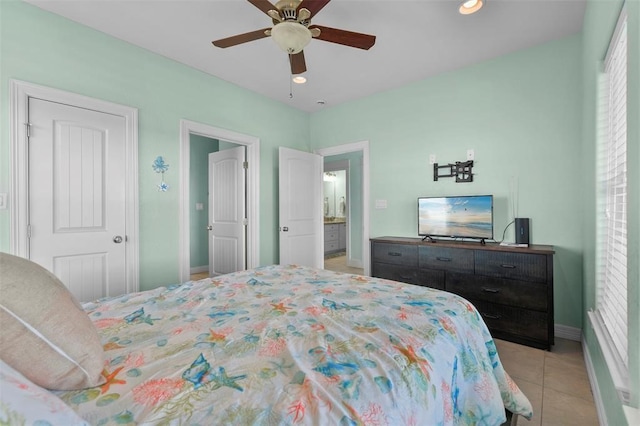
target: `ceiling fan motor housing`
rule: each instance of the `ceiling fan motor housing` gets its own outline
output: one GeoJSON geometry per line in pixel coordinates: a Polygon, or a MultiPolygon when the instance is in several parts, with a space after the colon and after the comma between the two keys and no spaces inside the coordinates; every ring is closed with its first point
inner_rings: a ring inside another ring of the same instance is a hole
{"type": "Polygon", "coordinates": [[[291,20],[296,21],[297,19],[297,10],[302,0],[279,0],[275,5],[276,9],[280,12],[282,19],[285,21],[291,20]]]}

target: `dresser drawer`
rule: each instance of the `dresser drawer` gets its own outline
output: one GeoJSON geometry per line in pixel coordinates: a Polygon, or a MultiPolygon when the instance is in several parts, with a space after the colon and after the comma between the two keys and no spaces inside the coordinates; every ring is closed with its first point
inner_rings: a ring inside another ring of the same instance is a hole
{"type": "Polygon", "coordinates": [[[476,301],[471,301],[480,313],[485,323],[490,329],[492,334],[498,336],[504,333],[511,335],[525,336],[529,339],[544,341],[548,341],[549,335],[548,324],[549,318],[546,313],[484,302],[476,301]]]}
{"type": "Polygon", "coordinates": [[[420,284],[417,270],[415,268],[389,264],[386,263],[372,262],[372,276],[406,283],[413,284],[420,284]]]}
{"type": "Polygon", "coordinates": [[[398,265],[403,265],[415,267],[417,266],[417,259],[418,247],[414,245],[405,245],[381,243],[374,243],[372,246],[372,261],[398,265]]]}
{"type": "Polygon", "coordinates": [[[452,273],[447,273],[446,290],[453,293],[458,294],[470,300],[476,300],[489,302],[540,311],[548,311],[548,287],[546,283],[510,280],[506,279],[475,275],[452,273]]]}
{"type": "Polygon", "coordinates": [[[425,286],[441,290],[445,290],[445,272],[440,270],[419,269],[419,285],[425,286]]]}
{"type": "Polygon", "coordinates": [[[421,246],[419,249],[419,268],[435,269],[448,271],[465,272],[474,273],[474,252],[470,250],[442,247],[429,247],[421,246]]]}
{"type": "Polygon", "coordinates": [[[547,260],[546,255],[518,253],[511,253],[495,251],[476,251],[475,258],[475,274],[530,281],[547,282],[547,260]]]}

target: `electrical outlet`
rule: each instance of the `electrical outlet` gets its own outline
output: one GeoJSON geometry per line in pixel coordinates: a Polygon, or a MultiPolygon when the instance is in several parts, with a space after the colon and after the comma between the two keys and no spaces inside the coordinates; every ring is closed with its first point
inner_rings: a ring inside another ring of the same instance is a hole
{"type": "Polygon", "coordinates": [[[472,149],[468,149],[467,152],[467,161],[475,160],[474,159],[474,150],[472,149]]]}
{"type": "Polygon", "coordinates": [[[434,154],[430,154],[429,157],[429,164],[433,165],[434,164],[436,163],[436,155],[434,154]]]}
{"type": "Polygon", "coordinates": [[[7,209],[7,193],[0,193],[0,209],[7,209]]]}

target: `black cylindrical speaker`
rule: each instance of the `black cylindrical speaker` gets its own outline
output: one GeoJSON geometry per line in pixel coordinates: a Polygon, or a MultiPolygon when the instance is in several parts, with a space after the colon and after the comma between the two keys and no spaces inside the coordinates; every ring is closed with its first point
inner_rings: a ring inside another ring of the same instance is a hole
{"type": "Polygon", "coordinates": [[[529,218],[515,218],[515,229],[516,227],[515,236],[515,240],[516,244],[530,244],[530,227],[529,218]]]}

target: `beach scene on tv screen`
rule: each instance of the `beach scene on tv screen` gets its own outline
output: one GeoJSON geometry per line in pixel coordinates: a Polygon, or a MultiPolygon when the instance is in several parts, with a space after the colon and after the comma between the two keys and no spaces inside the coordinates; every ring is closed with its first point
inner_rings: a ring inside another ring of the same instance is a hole
{"type": "Polygon", "coordinates": [[[490,196],[485,197],[467,197],[431,198],[421,199],[419,203],[419,234],[424,235],[481,238],[492,238],[492,201],[490,196]]]}

